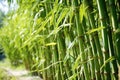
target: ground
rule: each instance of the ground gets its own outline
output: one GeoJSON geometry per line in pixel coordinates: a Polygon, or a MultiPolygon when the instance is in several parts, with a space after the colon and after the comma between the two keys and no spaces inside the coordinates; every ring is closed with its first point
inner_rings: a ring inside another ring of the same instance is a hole
{"type": "Polygon", "coordinates": [[[42,80],[40,77],[36,76],[31,76],[29,73],[28,75],[29,72],[23,68],[23,66],[18,68],[14,68],[10,66],[10,64],[8,60],[3,60],[1,61],[0,62],[0,80],[42,80]]]}

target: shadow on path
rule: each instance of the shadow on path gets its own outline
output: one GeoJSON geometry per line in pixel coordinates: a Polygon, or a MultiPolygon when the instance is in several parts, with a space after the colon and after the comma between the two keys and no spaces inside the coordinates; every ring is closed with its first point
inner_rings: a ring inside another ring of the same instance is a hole
{"type": "MultiPolygon", "coordinates": [[[[15,78],[11,80],[43,80],[38,76],[31,76],[28,71],[23,68],[21,69],[14,69],[10,68],[10,66],[8,65],[10,65],[8,61],[7,62],[4,60],[1,61],[0,59],[0,70],[5,71],[3,72],[7,73],[6,77],[8,75],[13,77],[15,78]]],[[[12,79],[8,79],[6,80],[10,80],[12,79]]]]}

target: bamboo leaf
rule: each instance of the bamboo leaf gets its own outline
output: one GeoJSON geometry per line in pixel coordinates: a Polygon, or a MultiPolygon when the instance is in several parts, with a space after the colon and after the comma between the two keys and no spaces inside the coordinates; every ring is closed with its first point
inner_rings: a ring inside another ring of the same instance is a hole
{"type": "Polygon", "coordinates": [[[46,46],[54,46],[58,43],[52,42],[51,43],[47,43],[46,46]]]}
{"type": "Polygon", "coordinates": [[[101,67],[100,69],[101,71],[103,67],[104,68],[106,64],[116,59],[113,57],[111,57],[107,59],[101,67]]]}
{"type": "Polygon", "coordinates": [[[106,27],[99,27],[94,29],[87,31],[89,32],[85,32],[88,34],[95,33],[93,32],[99,31],[105,28],[106,27]]]}
{"type": "Polygon", "coordinates": [[[68,78],[68,80],[74,80],[75,76],[76,78],[78,74],[74,73],[73,75],[68,78]]]}
{"type": "Polygon", "coordinates": [[[44,58],[42,59],[40,59],[40,61],[38,65],[38,67],[39,67],[44,64],[45,60],[44,58]]]}
{"type": "Polygon", "coordinates": [[[69,8],[64,8],[61,13],[57,21],[56,26],[56,28],[63,19],[63,17],[64,19],[66,15],[69,11],[69,8]]]}
{"type": "Polygon", "coordinates": [[[78,55],[77,59],[75,61],[74,65],[72,69],[74,70],[78,68],[81,57],[83,57],[80,55],[82,54],[78,55]]]}
{"type": "Polygon", "coordinates": [[[83,17],[85,14],[85,9],[83,4],[81,4],[80,9],[80,15],[79,13],[80,17],[80,21],[82,22],[83,21],[83,17]]]}

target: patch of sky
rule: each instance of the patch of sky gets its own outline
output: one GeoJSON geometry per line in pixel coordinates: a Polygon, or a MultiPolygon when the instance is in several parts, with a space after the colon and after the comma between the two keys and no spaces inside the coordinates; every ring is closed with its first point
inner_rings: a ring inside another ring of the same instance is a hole
{"type": "Polygon", "coordinates": [[[7,0],[0,0],[0,10],[6,14],[8,11],[13,11],[17,9],[18,7],[16,0],[14,0],[9,4],[7,0]]]}

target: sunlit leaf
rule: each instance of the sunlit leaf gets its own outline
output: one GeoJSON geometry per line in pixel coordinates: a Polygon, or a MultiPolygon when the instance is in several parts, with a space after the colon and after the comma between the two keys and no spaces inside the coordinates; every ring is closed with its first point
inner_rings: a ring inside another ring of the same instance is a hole
{"type": "Polygon", "coordinates": [[[53,43],[47,43],[46,46],[53,46],[57,44],[58,43],[51,42],[53,43]]]}
{"type": "Polygon", "coordinates": [[[87,32],[85,33],[89,34],[93,33],[97,31],[103,30],[105,27],[100,27],[90,30],[87,32]]]}

